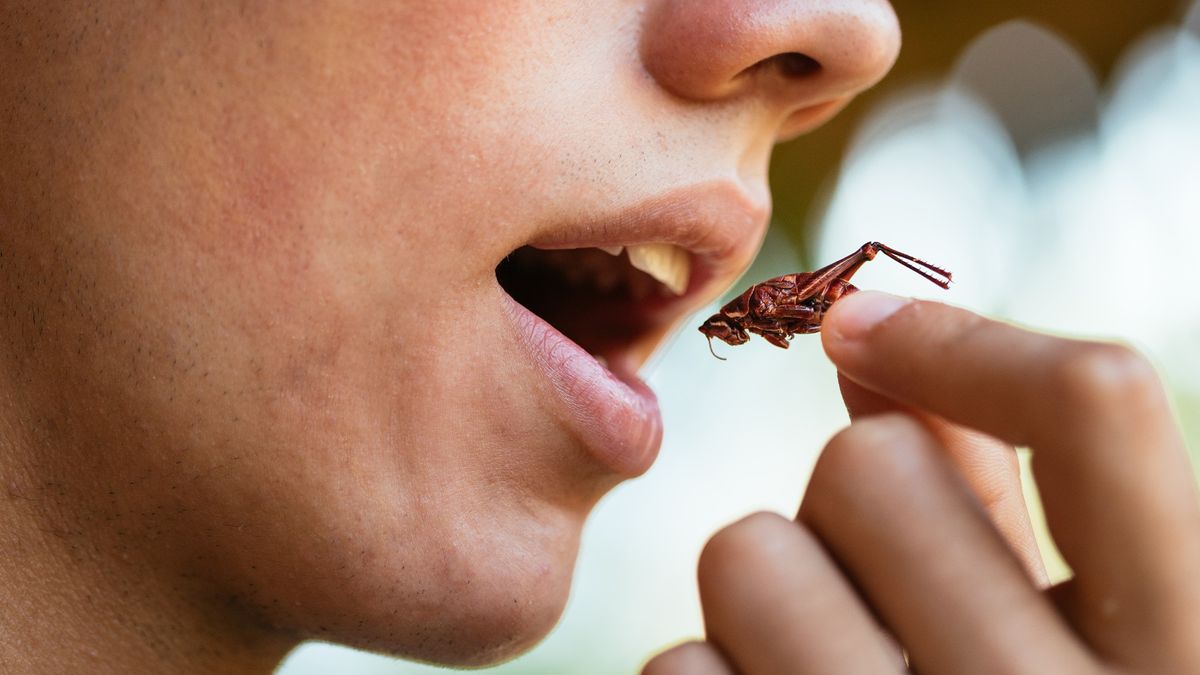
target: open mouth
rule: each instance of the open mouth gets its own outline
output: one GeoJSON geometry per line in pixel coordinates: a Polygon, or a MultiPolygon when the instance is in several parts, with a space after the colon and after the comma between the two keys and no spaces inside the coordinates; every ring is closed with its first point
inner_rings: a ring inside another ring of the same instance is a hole
{"type": "Polygon", "coordinates": [[[562,410],[594,458],[610,471],[626,477],[640,475],[652,465],[662,438],[662,422],[655,395],[635,374],[640,362],[682,312],[689,289],[702,282],[703,273],[692,279],[692,254],[670,243],[607,248],[544,249],[524,245],[505,258],[496,268],[496,277],[510,299],[527,348],[565,405],[562,410]]]}
{"type": "Polygon", "coordinates": [[[497,280],[513,299],[606,365],[624,362],[636,344],[660,332],[679,312],[679,305],[692,280],[692,261],[690,253],[672,244],[642,244],[625,247],[546,250],[527,246],[518,249],[504,259],[496,269],[497,280]]]}
{"type": "Polygon", "coordinates": [[[538,233],[498,262],[495,272],[518,338],[547,387],[545,400],[536,402],[561,422],[607,472],[627,477],[639,475],[652,465],[662,438],[662,419],[654,393],[637,376],[637,370],[666,334],[690,310],[698,309],[751,260],[765,232],[767,207],[729,181],[719,181],[682,188],[589,221],[564,223],[538,233]]]}

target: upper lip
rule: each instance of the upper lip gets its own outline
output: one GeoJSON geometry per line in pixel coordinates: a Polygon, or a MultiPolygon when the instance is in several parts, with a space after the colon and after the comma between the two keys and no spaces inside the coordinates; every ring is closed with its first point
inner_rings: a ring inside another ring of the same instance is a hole
{"type": "Polygon", "coordinates": [[[765,233],[769,204],[752,198],[746,190],[729,181],[718,181],[680,188],[646,200],[608,216],[576,223],[562,224],[538,235],[527,243],[535,248],[561,249],[636,245],[646,243],[670,243],[688,251],[693,257],[693,282],[686,295],[707,301],[713,293],[724,289],[713,286],[729,283],[747,267],[756,253],[765,233]]]}
{"type": "Polygon", "coordinates": [[[654,308],[655,326],[629,347],[636,366],[647,358],[661,339],[680,319],[711,301],[727,288],[750,264],[764,237],[770,208],[768,196],[756,200],[742,185],[729,180],[716,180],[671,190],[606,215],[559,224],[540,233],[527,243],[534,248],[553,249],[624,246],[652,243],[673,244],[691,253],[692,277],[685,295],[671,298],[654,308]]]}

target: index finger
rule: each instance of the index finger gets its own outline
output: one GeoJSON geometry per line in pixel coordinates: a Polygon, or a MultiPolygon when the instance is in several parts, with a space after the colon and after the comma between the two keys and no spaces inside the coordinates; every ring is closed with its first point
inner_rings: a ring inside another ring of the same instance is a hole
{"type": "Polygon", "coordinates": [[[941,304],[904,299],[864,291],[840,300],[825,318],[822,331],[825,350],[844,375],[872,391],[1018,445],[1033,447],[1033,471],[1041,487],[1051,533],[1089,596],[1110,599],[1131,610],[1142,597],[1169,604],[1200,562],[1200,516],[1191,469],[1164,393],[1152,367],[1133,351],[1116,345],[1074,341],[1030,332],[941,304]]]}

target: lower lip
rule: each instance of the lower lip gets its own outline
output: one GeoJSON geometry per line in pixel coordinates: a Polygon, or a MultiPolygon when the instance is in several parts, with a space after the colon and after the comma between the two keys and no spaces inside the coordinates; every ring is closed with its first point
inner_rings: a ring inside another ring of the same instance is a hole
{"type": "Polygon", "coordinates": [[[662,436],[662,420],[655,394],[633,373],[614,374],[586,351],[538,316],[504,294],[522,340],[536,365],[544,372],[560,398],[571,425],[580,435],[592,456],[602,465],[612,472],[625,477],[635,477],[647,471],[656,459],[662,436]]]}

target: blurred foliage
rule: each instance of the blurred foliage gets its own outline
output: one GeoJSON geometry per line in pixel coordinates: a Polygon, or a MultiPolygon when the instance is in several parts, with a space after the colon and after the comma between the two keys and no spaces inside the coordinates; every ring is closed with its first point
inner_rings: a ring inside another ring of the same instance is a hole
{"type": "Polygon", "coordinates": [[[1187,442],[1193,465],[1193,469],[1200,481],[1200,392],[1182,390],[1176,390],[1174,399],[1176,411],[1181,423],[1185,441],[1187,442]]]}
{"type": "Polygon", "coordinates": [[[1120,56],[1133,40],[1151,27],[1180,19],[1184,11],[1179,0],[1124,0],[1098,4],[1085,0],[1017,0],[969,2],[932,2],[928,0],[892,0],[904,32],[904,46],[896,66],[884,82],[859,97],[846,111],[818,131],[779,147],[772,158],[771,185],[775,201],[775,224],[784,228],[805,263],[811,267],[818,262],[812,259],[810,236],[820,214],[816,213],[821,193],[829,187],[850,140],[866,112],[895,93],[920,82],[934,80],[946,74],[965,47],[982,32],[1007,20],[1024,19],[1042,23],[1065,36],[1083,52],[1104,79],[1108,76],[1120,56]]]}

